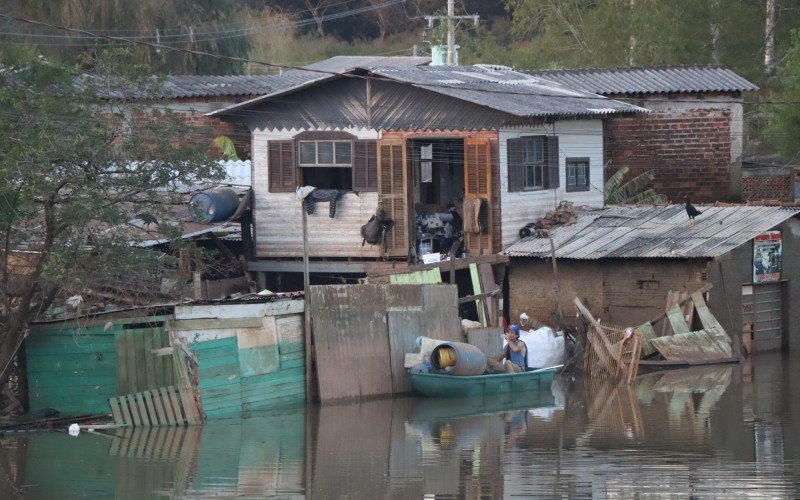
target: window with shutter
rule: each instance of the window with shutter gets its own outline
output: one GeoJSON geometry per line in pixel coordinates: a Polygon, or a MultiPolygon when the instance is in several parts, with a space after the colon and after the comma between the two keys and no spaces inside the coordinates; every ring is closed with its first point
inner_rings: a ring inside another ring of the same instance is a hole
{"type": "MultiPolygon", "coordinates": [[[[471,255],[479,255],[492,252],[492,231],[491,208],[492,204],[491,175],[491,148],[488,140],[482,139],[464,139],[465,154],[464,158],[465,168],[465,200],[474,199],[480,199],[479,222],[480,232],[467,234],[466,246],[471,255]]],[[[470,216],[465,213],[465,217],[470,216]]]]}
{"type": "Polygon", "coordinates": [[[408,178],[406,170],[405,144],[401,142],[389,141],[379,141],[377,145],[378,151],[378,191],[380,204],[386,214],[395,222],[385,235],[385,245],[387,256],[406,256],[410,245],[409,234],[409,218],[407,198],[408,194],[408,178]]]}
{"type": "Polygon", "coordinates": [[[354,141],[354,148],[353,166],[352,177],[352,190],[362,192],[372,192],[377,191],[378,185],[377,146],[377,141],[354,141]]]}
{"type": "Polygon", "coordinates": [[[555,189],[560,186],[559,165],[559,147],[558,136],[547,136],[547,143],[546,150],[548,170],[547,181],[547,189],[555,189]]]}
{"type": "Polygon", "coordinates": [[[530,190],[554,189],[560,186],[559,177],[559,152],[557,136],[529,136],[513,139],[507,139],[508,192],[530,190]]]}
{"type": "Polygon", "coordinates": [[[283,192],[293,192],[296,187],[296,181],[294,157],[294,148],[293,141],[268,141],[268,175],[269,191],[274,193],[283,192]]]}

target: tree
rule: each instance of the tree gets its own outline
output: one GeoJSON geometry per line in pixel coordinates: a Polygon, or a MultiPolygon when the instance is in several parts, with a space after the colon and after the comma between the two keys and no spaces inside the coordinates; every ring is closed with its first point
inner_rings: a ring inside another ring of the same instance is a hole
{"type": "Polygon", "coordinates": [[[28,324],[59,297],[100,292],[107,280],[131,279],[145,272],[154,254],[136,249],[135,243],[148,235],[141,230],[151,226],[163,234],[173,234],[181,229],[167,224],[164,201],[178,181],[185,184],[219,177],[218,165],[206,155],[210,144],[197,143],[198,133],[167,112],[145,107],[143,96],[158,94],[158,83],[130,62],[129,52],[105,53],[81,65],[91,69],[84,75],[50,63],[29,51],[8,49],[0,57],[0,185],[0,367],[5,367],[20,344],[28,324]],[[129,224],[137,215],[141,225],[129,224]]]}
{"type": "Polygon", "coordinates": [[[666,196],[662,194],[658,194],[652,189],[647,189],[647,184],[655,178],[654,172],[649,170],[626,181],[625,178],[629,171],[629,167],[621,167],[613,174],[608,179],[604,185],[604,205],[611,205],[634,204],[666,204],[668,200],[666,196]]]}
{"type": "MultiPolygon", "coordinates": [[[[209,52],[226,56],[247,57],[250,48],[241,18],[240,2],[233,0],[144,0],[134,2],[79,0],[6,0],[4,11],[37,20],[74,28],[141,41],[156,43],[175,48],[209,52]]],[[[46,30],[21,23],[8,21],[0,24],[4,33],[14,41],[38,45],[41,51],[50,58],[71,61],[86,51],[99,50],[121,44],[109,40],[55,30],[46,30]],[[27,37],[19,37],[19,33],[30,33],[27,37]]],[[[138,62],[150,65],[157,71],[176,74],[233,74],[243,72],[242,62],[138,45],[134,50],[138,62]]]]}
{"type": "Polygon", "coordinates": [[[780,88],[773,95],[775,102],[769,109],[769,125],[767,130],[766,139],[777,146],[784,159],[794,163],[800,158],[800,105],[797,104],[800,100],[800,28],[792,31],[792,42],[791,47],[778,73],[780,88]]]}

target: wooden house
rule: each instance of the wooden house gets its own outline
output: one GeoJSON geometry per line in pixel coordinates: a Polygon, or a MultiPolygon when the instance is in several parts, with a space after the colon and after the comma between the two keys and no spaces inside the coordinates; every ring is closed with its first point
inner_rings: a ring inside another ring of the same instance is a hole
{"type": "Polygon", "coordinates": [[[300,272],[303,253],[301,204],[294,192],[299,185],[347,191],[337,204],[334,218],[328,216],[327,203],[308,219],[308,248],[312,272],[364,273],[384,260],[405,261],[409,253],[444,252],[453,242],[429,234],[423,227],[428,220],[464,208],[464,246],[471,256],[495,253],[518,239],[518,231],[527,223],[554,208],[563,199],[576,204],[602,206],[603,121],[612,116],[636,114],[647,110],[498,66],[479,65],[462,67],[357,67],[345,72],[323,72],[316,79],[299,83],[287,71],[285,88],[209,114],[247,125],[252,131],[255,259],[249,264],[250,271],[279,273],[300,272]],[[360,230],[380,206],[394,222],[381,245],[363,245],[360,230]]]}

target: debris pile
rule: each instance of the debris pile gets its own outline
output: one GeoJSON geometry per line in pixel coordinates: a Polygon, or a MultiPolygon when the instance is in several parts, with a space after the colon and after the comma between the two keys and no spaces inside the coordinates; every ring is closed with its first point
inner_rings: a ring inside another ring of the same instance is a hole
{"type": "Polygon", "coordinates": [[[547,230],[553,227],[563,225],[572,225],[577,221],[575,208],[570,201],[562,200],[554,211],[547,212],[545,216],[525,225],[519,232],[519,237],[522,238],[533,235],[537,237],[547,237],[547,230]]]}
{"type": "Polygon", "coordinates": [[[714,364],[735,361],[732,355],[731,339],[706,305],[703,294],[710,289],[708,285],[693,293],[670,291],[667,298],[666,311],[658,317],[639,326],[625,328],[608,324],[595,318],[578,298],[573,301],[586,323],[586,354],[584,358],[584,370],[594,378],[611,377],[629,384],[635,380],[640,365],[659,367],[668,367],[714,364]],[[660,335],[655,332],[660,329],[660,335]]]}

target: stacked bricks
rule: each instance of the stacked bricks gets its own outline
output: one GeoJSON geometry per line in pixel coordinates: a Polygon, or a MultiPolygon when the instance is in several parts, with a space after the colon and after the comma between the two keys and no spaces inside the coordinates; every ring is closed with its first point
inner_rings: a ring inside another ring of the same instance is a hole
{"type": "Polygon", "coordinates": [[[677,112],[654,111],[647,115],[609,119],[604,128],[604,154],[607,167],[606,178],[620,167],[626,166],[630,168],[629,178],[648,170],[655,171],[655,178],[651,186],[657,193],[667,195],[671,201],[681,202],[685,195],[690,196],[693,202],[704,203],[730,200],[731,116],[729,110],[715,109],[690,109],[677,112]]]}

